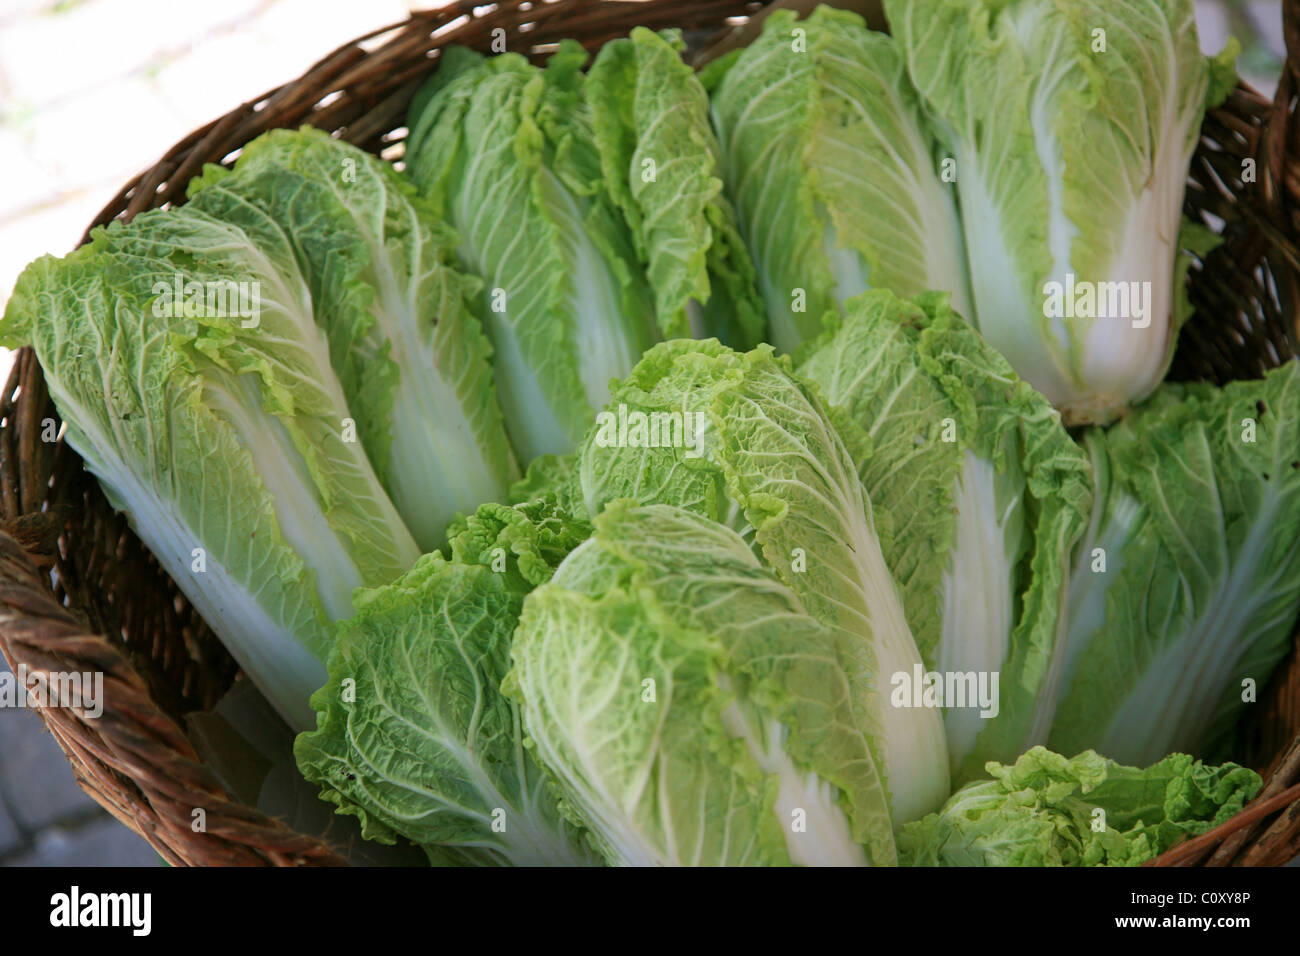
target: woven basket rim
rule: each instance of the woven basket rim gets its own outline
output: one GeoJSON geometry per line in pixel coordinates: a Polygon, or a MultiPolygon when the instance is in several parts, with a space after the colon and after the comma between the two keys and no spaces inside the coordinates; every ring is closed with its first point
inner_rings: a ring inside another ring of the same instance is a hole
{"type": "MultiPolygon", "coordinates": [[[[103,514],[106,502],[69,447],[36,440],[53,411],[36,358],[29,348],[20,350],[0,402],[0,648],[16,674],[20,662],[31,672],[96,668],[106,674],[104,716],[96,727],[70,708],[40,707],[40,714],[74,768],[79,785],[173,864],[269,865],[340,864],[345,861],[323,838],[299,833],[235,799],[202,762],[186,737],[179,715],[215,702],[234,673],[210,634],[171,581],[150,593],[173,602],[171,613],[92,610],[101,600],[78,601],[101,583],[102,563],[81,561],[79,546],[132,557],[135,574],[163,574],[122,521],[103,514]],[[119,618],[124,641],[101,634],[100,618],[119,618]],[[195,833],[192,811],[202,805],[208,829],[195,833]],[[137,631],[153,637],[148,648],[136,643],[137,631]],[[50,589],[51,569],[60,576],[60,591],[50,589]],[[168,636],[168,625],[185,635],[179,640],[168,636]]],[[[224,161],[266,129],[314,124],[376,154],[392,148],[413,90],[436,65],[436,50],[455,42],[487,51],[497,27],[535,60],[560,38],[574,36],[591,49],[637,25],[695,28],[710,40],[691,49],[718,53],[742,18],[754,23],[773,8],[741,0],[627,2],[623,0],[504,1],[485,8],[464,1],[413,13],[407,20],[370,31],[329,53],[298,77],[238,106],[179,140],[153,166],[129,180],[88,226],[81,245],[95,228],[157,206],[183,203],[185,186],[207,161],[224,161]]],[[[1202,136],[1237,145],[1224,151],[1223,170],[1209,156],[1201,179],[1203,210],[1233,215],[1248,223],[1226,253],[1269,269],[1278,288],[1277,315],[1244,324],[1226,346],[1197,338],[1212,332],[1191,326],[1183,332],[1197,344],[1197,361],[1176,362],[1176,375],[1222,381],[1271,350],[1274,364],[1295,351],[1283,320],[1295,322],[1300,256],[1300,155],[1290,135],[1300,54],[1300,0],[1284,0],[1288,63],[1271,102],[1243,84],[1206,122],[1202,136]],[[1231,175],[1231,161],[1246,153],[1259,158],[1259,184],[1248,194],[1259,203],[1210,195],[1214,178],[1231,175]]],[[[1300,852],[1300,735],[1266,746],[1275,755],[1264,789],[1242,812],[1204,836],[1178,844],[1153,865],[1277,864],[1300,852]]],[[[1206,307],[1251,310],[1251,289],[1237,282],[1203,283],[1206,307]]],[[[1277,710],[1300,722],[1300,670],[1293,647],[1290,669],[1279,668],[1277,710]]]]}

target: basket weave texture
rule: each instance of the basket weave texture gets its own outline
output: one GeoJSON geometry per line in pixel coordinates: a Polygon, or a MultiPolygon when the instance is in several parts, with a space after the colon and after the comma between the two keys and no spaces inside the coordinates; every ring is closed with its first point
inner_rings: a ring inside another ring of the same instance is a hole
{"type": "MultiPolygon", "coordinates": [[[[63,441],[48,441],[60,422],[31,349],[22,349],[0,397],[0,650],[17,673],[103,672],[103,715],[95,719],[52,698],[39,711],[86,791],[174,865],[330,865],[344,862],[333,847],[236,801],[199,757],[183,730],[185,714],[214,706],[238,674],[233,661],[63,441]],[[203,808],[206,827],[196,832],[194,809],[203,808]]],[[[683,28],[694,62],[743,40],[765,8],[738,0],[561,0],[549,2],[508,0],[483,8],[464,2],[425,12],[339,48],[294,80],[192,132],[119,192],[90,227],[184,200],[185,186],[206,162],[229,162],[242,146],[269,129],[310,124],[389,159],[400,155],[406,106],[444,46],[460,44],[489,53],[504,47],[543,60],[561,39],[574,38],[592,50],[638,26],[683,28]]],[[[1186,193],[1185,211],[1192,219],[1220,226],[1225,242],[1193,267],[1189,289],[1195,312],[1182,334],[1170,377],[1220,382],[1256,376],[1296,355],[1300,330],[1300,128],[1294,117],[1300,87],[1300,0],[1285,0],[1287,63],[1272,102],[1243,86],[1206,118],[1186,193]]],[[[1267,777],[1260,797],[1222,827],[1168,851],[1155,865],[1277,865],[1300,853],[1300,632],[1243,729],[1238,753],[1267,777]]]]}

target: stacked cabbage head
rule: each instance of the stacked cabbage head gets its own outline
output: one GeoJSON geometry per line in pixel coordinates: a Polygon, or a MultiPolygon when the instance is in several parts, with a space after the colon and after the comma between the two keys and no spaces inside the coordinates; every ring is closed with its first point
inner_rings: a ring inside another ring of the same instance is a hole
{"type": "Polygon", "coordinates": [[[769,341],[785,353],[816,337],[847,299],[870,288],[883,288],[907,297],[933,289],[949,292],[959,313],[971,318],[965,259],[951,178],[944,177],[933,137],[905,75],[903,59],[894,38],[868,29],[858,15],[821,5],[807,20],[796,20],[793,10],[778,10],[766,19],[762,34],[736,57],[710,69],[705,80],[713,84],[713,112],[725,159],[728,187],[737,205],[744,235],[755,262],[769,320],[769,341]]]}
{"type": "Polygon", "coordinates": [[[973,322],[1019,373],[1062,411],[1067,424],[1107,424],[1152,393],[1169,367],[1179,327],[1190,313],[1182,289],[1191,254],[1204,253],[1214,240],[1206,230],[1182,226],[1182,198],[1205,107],[1223,98],[1234,83],[1231,47],[1219,61],[1209,61],[1200,53],[1193,0],[888,0],[885,10],[908,70],[955,171],[974,305],[973,322]]]}
{"type": "Polygon", "coordinates": [[[0,341],[33,345],[72,445],[117,508],[291,727],[311,726],[308,698],[325,677],[324,661],[333,639],[330,621],[351,616],[353,588],[387,582],[413,564],[420,552],[356,438],[346,433],[355,416],[330,361],[331,345],[315,318],[311,290],[287,233],[256,206],[245,205],[225,220],[195,208],[143,213],[131,223],[96,230],[90,242],[62,260],[45,256],[23,272],[0,327],[0,341]]]}
{"type": "Polygon", "coordinates": [[[947,740],[955,774],[963,779],[981,775],[988,759],[1012,761],[1032,745],[1046,742],[1053,715],[1062,663],[1066,589],[1072,548],[1086,525],[1091,496],[1087,459],[1064,430],[1058,413],[934,293],[909,302],[881,290],[850,301],[841,328],[808,357],[799,372],[820,388],[869,493],[889,568],[900,588],[911,628],[929,672],[926,680],[945,712],[947,740]]]}
{"type": "Polygon", "coordinates": [[[458,231],[461,265],[484,280],[481,311],[494,351],[494,363],[507,429],[521,460],[572,450],[608,398],[610,378],[626,375],[645,349],[662,337],[711,333],[747,348],[761,337],[761,315],[753,290],[752,271],[724,199],[704,89],[676,52],[676,38],[637,29],[630,38],[605,45],[587,76],[580,71],[589,56],[578,44],[566,41],[541,70],[516,53],[487,58],[460,48],[446,51],[437,72],[411,105],[408,172],[436,211],[458,231]]]}

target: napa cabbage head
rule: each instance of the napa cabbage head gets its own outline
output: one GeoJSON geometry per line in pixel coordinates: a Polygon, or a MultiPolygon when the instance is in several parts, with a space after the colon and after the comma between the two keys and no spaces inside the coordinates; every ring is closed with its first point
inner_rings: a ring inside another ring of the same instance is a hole
{"type": "Polygon", "coordinates": [[[677,340],[656,345],[617,387],[609,407],[599,415],[580,453],[579,474],[586,511],[595,516],[611,501],[622,498],[683,508],[724,524],[748,540],[765,565],[800,599],[809,614],[836,634],[855,692],[858,726],[866,732],[888,787],[895,822],[911,819],[936,808],[949,792],[948,760],[940,711],[922,706],[894,706],[889,685],[921,668],[922,661],[877,535],[874,510],[851,457],[819,398],[792,376],[788,360],[775,358],[769,345],[742,355],[712,341],[677,340]]]}
{"type": "Polygon", "coordinates": [[[300,771],[340,813],[358,817],[365,837],[387,844],[403,838],[421,847],[434,865],[594,865],[602,860],[589,843],[586,824],[567,808],[524,739],[519,708],[500,693],[525,595],[550,579],[563,560],[593,532],[576,496],[572,456],[543,456],[511,490],[513,504],[487,503],[450,524],[446,554],[426,554],[407,574],[388,585],[358,593],[356,615],[339,625],[327,683],[311,699],[318,712],[318,729],[300,736],[294,749],[300,771]]]}
{"type": "Polygon", "coordinates": [[[732,208],[722,193],[718,148],[710,127],[705,90],[680,57],[678,37],[636,29],[630,37],[606,44],[586,76],[580,71],[589,56],[576,42],[564,42],[541,70],[516,53],[486,58],[461,48],[444,52],[439,69],[411,104],[406,160],[408,174],[438,213],[458,231],[460,264],[483,280],[481,310],[494,351],[496,382],[511,440],[523,464],[542,454],[569,452],[580,440],[594,412],[608,401],[610,379],[625,376],[646,348],[661,338],[711,334],[746,348],[762,338],[762,314],[753,282],[754,269],[739,237],[732,208]]]}
{"type": "Polygon", "coordinates": [[[835,635],[806,613],[798,597],[771,574],[734,530],[673,505],[639,506],[627,500],[614,502],[594,519],[595,534],[568,556],[549,580],[526,597],[504,690],[520,707],[532,751],[552,773],[567,806],[588,823],[605,860],[618,865],[886,865],[897,862],[886,794],[867,736],[853,718],[855,689],[844,668],[835,635]]]}
{"type": "Polygon", "coordinates": [[[1191,255],[1206,252],[1213,239],[1202,229],[1182,226],[1182,198],[1206,105],[1230,90],[1233,49],[1213,63],[1200,53],[1192,0],[1083,0],[889,0],[885,9],[908,69],[954,162],[978,328],[1020,374],[1060,408],[1068,424],[1107,423],[1153,392],[1168,368],[1179,328],[1190,312],[1182,287],[1191,255]]]}
{"type": "Polygon", "coordinates": [[[399,511],[424,552],[443,546],[445,526],[458,514],[470,513],[484,500],[502,501],[518,473],[502,420],[491,368],[491,350],[474,310],[481,283],[453,265],[456,237],[403,177],[386,162],[325,133],[305,127],[299,131],[275,130],[246,145],[232,172],[212,165],[189,185],[190,205],[234,223],[269,214],[292,241],[312,292],[317,320],[327,332],[332,360],[355,420],[355,431],[399,511]]]}
{"type": "Polygon", "coordinates": [[[764,306],[756,288],[754,267],[739,233],[734,210],[723,191],[720,149],[710,123],[708,95],[694,71],[681,59],[682,39],[676,30],[660,34],[638,26],[627,37],[603,44],[584,82],[605,183],[628,224],[653,297],[658,325],[665,337],[716,337],[732,347],[748,349],[764,339],[764,306]]]}
{"type": "Polygon", "coordinates": [[[296,730],[312,726],[309,696],[323,682],[334,620],[351,616],[353,589],[386,583],[412,566],[420,553],[357,441],[345,440],[346,422],[353,417],[313,311],[312,293],[285,232],[266,215],[250,215],[238,224],[183,206],[96,230],[87,244],[63,259],[43,257],[23,271],[0,326],[0,342],[32,345],[52,397],[67,426],[66,438],[118,509],[281,716],[296,730]]]}
{"type": "Polygon", "coordinates": [[[458,258],[465,269],[483,280],[480,308],[493,349],[496,381],[510,439],[523,464],[542,454],[570,452],[584,432],[593,411],[608,399],[610,378],[625,374],[644,350],[658,338],[650,292],[638,265],[633,239],[603,183],[600,157],[580,70],[588,55],[578,45],[566,42],[542,70],[513,52],[488,58],[461,48],[445,52],[439,69],[411,105],[406,160],[408,174],[437,213],[458,231],[458,258]]]}
{"type": "Polygon", "coordinates": [[[962,238],[952,181],[941,176],[934,142],[893,37],[869,30],[856,14],[820,5],[807,20],[797,20],[792,10],[776,10],[766,19],[762,34],[727,67],[712,71],[712,103],[730,189],[756,267],[769,318],[769,340],[782,352],[792,352],[822,331],[824,319],[851,296],[875,287],[909,296],[929,290],[949,291],[958,312],[972,318],[962,238]]]}
{"type": "Polygon", "coordinates": [[[1210,766],[1178,752],[1144,768],[1125,766],[1088,749],[1071,759],[1037,746],[1011,763],[989,762],[986,779],[970,783],[956,792],[940,811],[904,827],[899,839],[900,858],[906,866],[1135,866],[1152,859],[1181,841],[1207,832],[1239,812],[1261,787],[1259,775],[1239,765],[1210,766]]]}
{"type": "Polygon", "coordinates": [[[356,615],[340,624],[326,684],[311,699],[320,716],[317,730],[299,736],[294,749],[300,770],[341,813],[359,817],[366,838],[393,844],[400,836],[423,848],[432,862],[468,865],[595,865],[601,861],[588,842],[583,824],[562,808],[559,795],[523,739],[519,707],[501,694],[500,685],[509,667],[512,639],[526,594],[545,580],[581,538],[561,531],[541,504],[518,511],[504,505],[486,505],[460,522],[451,539],[452,559],[430,553],[394,583],[358,593],[356,615]]]}
{"type": "Polygon", "coordinates": [[[1067,579],[1072,548],[1086,526],[1092,492],[1087,458],[1064,430],[1058,413],[934,293],[905,301],[886,291],[873,291],[848,302],[842,325],[798,368],[828,405],[871,499],[886,562],[899,586],[909,623],[925,664],[943,681],[946,736],[955,776],[965,780],[982,774],[986,760],[1012,761],[1032,745],[1047,742],[1063,659],[1067,579]]]}
{"type": "Polygon", "coordinates": [[[1238,720],[1261,697],[1268,680],[1290,648],[1290,637],[1300,611],[1300,363],[1293,360],[1259,380],[1234,382],[1220,389],[1209,384],[1163,385],[1148,405],[1109,431],[1092,430],[1085,436],[1096,480],[1096,506],[1073,563],[1061,699],[1049,746],[1069,753],[1089,746],[1126,763],[1146,764],[1174,750],[1215,761],[1234,751],[1238,720]]]}

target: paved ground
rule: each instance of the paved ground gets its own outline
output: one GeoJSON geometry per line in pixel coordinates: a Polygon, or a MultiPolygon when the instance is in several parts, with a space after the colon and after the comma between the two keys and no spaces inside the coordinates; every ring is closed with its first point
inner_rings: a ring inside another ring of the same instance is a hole
{"type": "MultiPolygon", "coordinates": [[[[21,709],[0,708],[0,865],[36,866],[155,865],[160,859],[149,845],[100,809],[96,803],[78,787],[64,755],[36,713],[21,709]]],[[[9,669],[0,656],[0,672],[9,669]]]]}
{"type": "MultiPolygon", "coordinates": [[[[44,252],[61,254],[73,248],[85,226],[123,183],[192,129],[297,74],[342,42],[405,17],[408,4],[400,0],[227,0],[215,3],[184,0],[4,0],[0,7],[0,168],[6,188],[0,190],[0,302],[6,300],[23,265],[44,252]]],[[[0,708],[0,865],[154,865],[159,860],[150,847],[103,812],[76,785],[61,752],[35,714],[0,708]]],[[[1262,38],[1249,46],[1241,67],[1256,86],[1270,92],[1282,50],[1279,0],[1237,3],[1202,0],[1197,5],[1205,47],[1217,50],[1227,33],[1262,38]]],[[[0,348],[0,381],[8,374],[9,358],[0,348]]]]}

